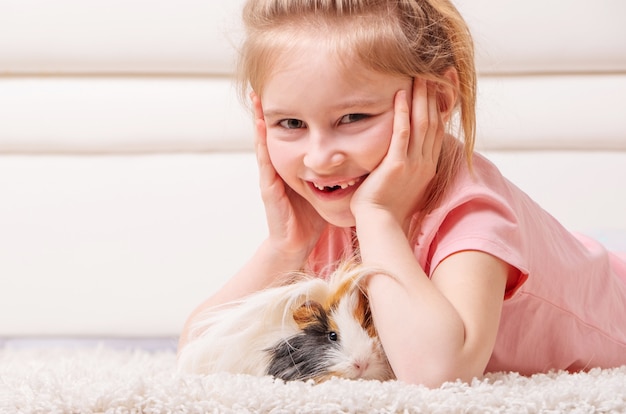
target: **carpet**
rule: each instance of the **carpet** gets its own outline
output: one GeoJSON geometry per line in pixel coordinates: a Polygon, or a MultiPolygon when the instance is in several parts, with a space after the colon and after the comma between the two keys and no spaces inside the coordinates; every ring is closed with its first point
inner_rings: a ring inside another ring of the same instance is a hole
{"type": "Polygon", "coordinates": [[[571,374],[560,372],[523,377],[515,373],[491,374],[470,384],[448,383],[436,389],[409,385],[396,381],[387,382],[334,379],[317,385],[303,382],[285,382],[268,377],[255,377],[243,375],[217,374],[207,376],[175,374],[175,353],[171,350],[164,351],[116,349],[104,346],[79,349],[0,349],[0,413],[7,413],[301,413],[561,413],[601,413],[626,412],[626,367],[571,374]]]}

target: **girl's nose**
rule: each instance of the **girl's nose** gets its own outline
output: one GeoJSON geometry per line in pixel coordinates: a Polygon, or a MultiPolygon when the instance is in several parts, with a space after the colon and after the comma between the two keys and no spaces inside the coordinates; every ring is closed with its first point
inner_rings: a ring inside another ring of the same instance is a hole
{"type": "Polygon", "coordinates": [[[345,161],[346,157],[345,153],[332,138],[311,137],[307,150],[304,156],[303,162],[306,167],[319,174],[330,172],[345,161]]]}

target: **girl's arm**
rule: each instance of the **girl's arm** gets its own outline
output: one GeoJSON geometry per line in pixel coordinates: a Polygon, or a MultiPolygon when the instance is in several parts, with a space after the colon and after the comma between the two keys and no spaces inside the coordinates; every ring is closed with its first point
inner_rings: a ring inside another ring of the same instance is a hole
{"type": "MultiPolygon", "coordinates": [[[[376,327],[395,374],[400,380],[437,387],[444,381],[460,379],[466,380],[482,375],[491,354],[495,341],[507,278],[510,271],[510,266],[490,255],[475,251],[466,251],[455,254],[443,260],[429,279],[415,257],[406,235],[410,218],[420,204],[435,173],[443,138],[443,119],[447,118],[456,98],[454,89],[445,87],[437,89],[423,80],[415,79],[410,102],[402,90],[396,95],[394,126],[390,145],[387,154],[377,169],[370,174],[353,198],[351,207],[356,220],[356,228],[363,263],[385,269],[390,275],[377,275],[369,279],[367,288],[376,327]]],[[[451,70],[447,75],[454,84],[457,74],[451,70]]]]}
{"type": "Polygon", "coordinates": [[[467,381],[474,377],[482,375],[492,352],[495,341],[509,268],[507,264],[485,253],[474,251],[465,251],[450,256],[441,262],[430,280],[417,262],[401,227],[390,218],[380,217],[370,217],[370,223],[359,228],[359,237],[364,262],[380,265],[393,276],[377,275],[370,278],[367,286],[375,324],[384,347],[397,378],[405,382],[422,384],[435,387],[446,381],[462,380],[467,381]]]}
{"type": "Polygon", "coordinates": [[[289,272],[303,269],[307,258],[317,242],[326,224],[309,203],[286,186],[271,164],[266,143],[266,127],[260,100],[253,92],[251,97],[254,106],[256,133],[256,151],[259,170],[259,183],[265,208],[269,234],[250,260],[218,291],[194,310],[186,322],[181,333],[179,344],[179,350],[192,338],[192,327],[203,311],[213,306],[231,301],[267,287],[289,272]]]}

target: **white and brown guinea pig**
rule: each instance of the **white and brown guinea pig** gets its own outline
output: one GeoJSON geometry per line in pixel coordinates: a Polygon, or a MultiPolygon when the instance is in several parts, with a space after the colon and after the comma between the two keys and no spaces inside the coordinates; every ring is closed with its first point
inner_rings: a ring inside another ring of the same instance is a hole
{"type": "Polygon", "coordinates": [[[368,379],[387,380],[395,378],[374,327],[367,299],[360,286],[360,281],[375,270],[349,264],[345,264],[332,274],[328,281],[301,275],[288,284],[267,289],[253,294],[241,300],[211,309],[204,314],[192,331],[194,339],[179,352],[178,365],[180,372],[203,374],[226,372],[256,375],[269,375],[286,380],[313,380],[319,383],[334,376],[352,379],[368,379]]]}
{"type": "Polygon", "coordinates": [[[299,328],[299,332],[280,341],[269,350],[270,356],[267,373],[283,380],[303,380],[312,379],[318,383],[335,376],[353,379],[367,379],[388,380],[394,377],[377,335],[372,319],[367,299],[353,277],[359,275],[348,275],[335,289],[323,304],[315,301],[307,301],[293,312],[293,318],[299,328]]]}

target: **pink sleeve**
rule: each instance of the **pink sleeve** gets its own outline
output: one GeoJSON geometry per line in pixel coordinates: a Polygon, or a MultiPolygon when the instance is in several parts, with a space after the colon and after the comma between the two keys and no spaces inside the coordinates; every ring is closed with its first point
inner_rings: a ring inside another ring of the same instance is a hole
{"type": "Polygon", "coordinates": [[[430,245],[428,260],[431,275],[442,260],[455,253],[468,250],[481,251],[498,258],[520,271],[508,281],[505,298],[511,297],[527,279],[529,266],[525,262],[525,246],[518,227],[517,218],[508,206],[488,198],[481,198],[469,200],[449,211],[441,223],[430,245]]]}

